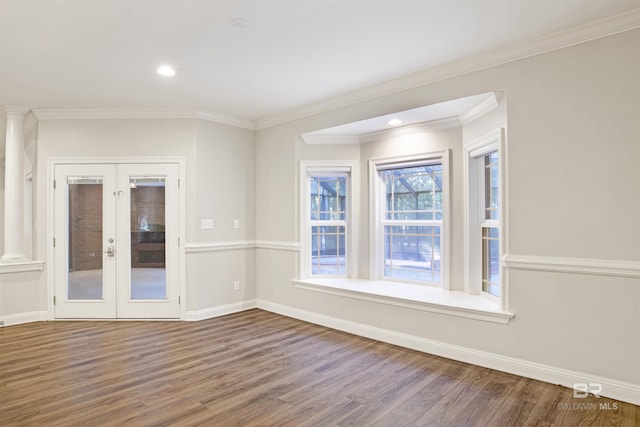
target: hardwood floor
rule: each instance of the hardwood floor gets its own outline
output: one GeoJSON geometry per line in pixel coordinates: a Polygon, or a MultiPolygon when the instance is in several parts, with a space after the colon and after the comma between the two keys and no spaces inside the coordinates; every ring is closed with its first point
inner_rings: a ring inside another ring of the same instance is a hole
{"type": "Polygon", "coordinates": [[[240,313],[199,322],[43,322],[0,328],[0,426],[191,426],[252,426],[415,426],[639,426],[640,407],[604,398],[574,399],[569,389],[397,347],[255,309],[240,313]]]}

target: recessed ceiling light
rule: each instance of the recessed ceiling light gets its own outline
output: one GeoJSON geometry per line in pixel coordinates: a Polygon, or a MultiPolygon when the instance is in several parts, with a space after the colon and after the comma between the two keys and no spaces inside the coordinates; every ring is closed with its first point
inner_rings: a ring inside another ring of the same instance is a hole
{"type": "Polygon", "coordinates": [[[395,118],[388,121],[388,125],[392,126],[396,126],[401,124],[403,123],[402,120],[395,118]]]}
{"type": "Polygon", "coordinates": [[[157,71],[161,76],[166,76],[168,77],[173,76],[176,74],[175,70],[171,67],[167,65],[163,65],[158,68],[157,71]]]}

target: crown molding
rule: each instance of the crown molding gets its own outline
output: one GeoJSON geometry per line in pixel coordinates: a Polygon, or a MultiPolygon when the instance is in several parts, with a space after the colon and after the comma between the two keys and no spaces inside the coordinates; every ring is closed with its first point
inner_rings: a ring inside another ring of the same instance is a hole
{"type": "Polygon", "coordinates": [[[468,110],[459,115],[458,117],[462,125],[466,125],[488,113],[490,111],[498,107],[499,105],[496,95],[493,93],[478,104],[472,107],[468,110]]]}
{"type": "Polygon", "coordinates": [[[203,120],[232,126],[250,130],[257,130],[255,124],[252,120],[244,119],[233,117],[214,114],[201,111],[195,111],[195,118],[203,120]]]}
{"type": "Polygon", "coordinates": [[[373,132],[361,135],[360,138],[361,143],[367,143],[377,141],[386,137],[392,137],[403,136],[416,133],[432,132],[447,129],[463,126],[458,116],[450,117],[419,123],[388,129],[373,132]]]}
{"type": "Polygon", "coordinates": [[[301,139],[307,144],[361,144],[373,142],[390,136],[394,137],[407,135],[415,133],[431,132],[441,130],[463,126],[463,122],[456,116],[408,125],[366,133],[361,135],[336,135],[310,134],[304,134],[300,135],[301,139]]]}
{"type": "Polygon", "coordinates": [[[197,119],[253,130],[257,129],[252,121],[233,117],[212,114],[196,110],[186,109],[161,109],[117,108],[107,108],[103,109],[38,109],[32,110],[39,120],[102,119],[197,119]]]}
{"type": "Polygon", "coordinates": [[[266,128],[376,98],[388,95],[465,74],[530,57],[635,29],[640,28],[640,8],[624,13],[560,31],[519,43],[505,46],[474,56],[427,69],[423,71],[351,92],[343,95],[280,113],[264,117],[256,120],[255,125],[258,130],[266,128]]]}
{"type": "Polygon", "coordinates": [[[195,112],[190,110],[174,109],[148,109],[126,108],[79,108],[75,109],[33,109],[34,113],[39,120],[71,120],[78,119],[82,120],[95,119],[143,119],[170,118],[174,119],[179,118],[195,118],[195,112]]]}
{"type": "Polygon", "coordinates": [[[304,143],[312,145],[331,144],[360,144],[361,142],[359,135],[333,135],[311,134],[302,134],[300,136],[304,143]]]}
{"type": "Polygon", "coordinates": [[[23,116],[27,114],[30,111],[29,108],[22,107],[18,106],[8,105],[4,105],[3,108],[4,113],[8,115],[10,114],[23,116]]]}

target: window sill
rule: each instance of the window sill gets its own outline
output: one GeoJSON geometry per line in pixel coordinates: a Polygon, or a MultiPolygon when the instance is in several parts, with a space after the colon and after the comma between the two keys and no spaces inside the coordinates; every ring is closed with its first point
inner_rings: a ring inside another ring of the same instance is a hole
{"type": "Polygon", "coordinates": [[[44,261],[24,261],[26,262],[8,263],[0,263],[0,274],[15,273],[23,272],[40,271],[44,270],[44,261]]]}
{"type": "Polygon", "coordinates": [[[452,291],[446,291],[421,285],[386,281],[374,281],[358,279],[339,279],[316,279],[292,280],[296,288],[385,304],[449,315],[503,324],[507,324],[514,317],[513,313],[502,311],[497,304],[480,295],[470,295],[462,292],[452,291]]]}

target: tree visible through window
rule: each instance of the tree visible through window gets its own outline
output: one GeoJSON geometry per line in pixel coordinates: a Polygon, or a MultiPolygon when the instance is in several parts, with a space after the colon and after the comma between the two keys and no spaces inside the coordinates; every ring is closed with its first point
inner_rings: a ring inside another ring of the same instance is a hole
{"type": "Polygon", "coordinates": [[[441,283],[441,242],[443,213],[442,190],[442,163],[382,170],[380,174],[384,185],[386,201],[383,223],[384,231],[384,277],[436,283],[441,283]]]}

